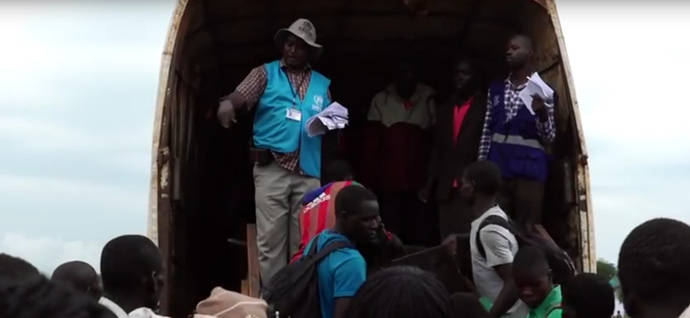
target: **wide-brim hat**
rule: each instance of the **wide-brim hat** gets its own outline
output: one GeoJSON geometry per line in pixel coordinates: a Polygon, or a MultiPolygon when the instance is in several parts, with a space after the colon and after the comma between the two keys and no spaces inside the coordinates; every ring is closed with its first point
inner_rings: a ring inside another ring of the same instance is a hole
{"type": "Polygon", "coordinates": [[[285,40],[288,34],[291,34],[303,40],[306,44],[312,48],[317,58],[323,51],[323,46],[317,43],[316,40],[317,36],[315,27],[309,19],[300,18],[291,24],[288,28],[284,28],[277,31],[274,37],[275,44],[280,48],[285,40]]]}

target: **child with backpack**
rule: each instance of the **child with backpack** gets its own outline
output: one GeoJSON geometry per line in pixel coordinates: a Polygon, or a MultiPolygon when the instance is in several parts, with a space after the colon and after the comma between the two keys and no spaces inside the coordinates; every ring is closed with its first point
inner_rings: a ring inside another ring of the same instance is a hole
{"type": "Polygon", "coordinates": [[[562,318],[562,311],[561,307],[562,299],[561,286],[553,284],[553,273],[550,267],[546,254],[542,249],[532,246],[523,246],[517,254],[513,263],[513,276],[520,298],[529,308],[529,313],[527,318],[562,318]]]}

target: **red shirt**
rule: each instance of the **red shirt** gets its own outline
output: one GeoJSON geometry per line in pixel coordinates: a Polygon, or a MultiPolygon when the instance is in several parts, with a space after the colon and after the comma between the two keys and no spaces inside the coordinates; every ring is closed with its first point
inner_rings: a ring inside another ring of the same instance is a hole
{"type": "MultiPolygon", "coordinates": [[[[455,105],[453,109],[453,145],[457,144],[457,139],[461,130],[462,124],[467,113],[472,103],[474,97],[472,97],[460,105],[455,105]]],[[[457,180],[453,180],[453,187],[456,188],[459,186],[457,180]]]]}

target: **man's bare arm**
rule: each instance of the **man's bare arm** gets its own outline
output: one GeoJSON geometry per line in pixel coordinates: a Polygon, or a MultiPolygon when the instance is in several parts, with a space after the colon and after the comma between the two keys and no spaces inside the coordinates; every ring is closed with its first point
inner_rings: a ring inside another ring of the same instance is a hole
{"type": "Polygon", "coordinates": [[[351,298],[349,297],[341,297],[335,299],[334,306],[333,318],[345,318],[350,305],[351,298]]]}
{"type": "Polygon", "coordinates": [[[512,263],[495,266],[494,269],[499,276],[500,276],[504,283],[502,290],[494,302],[489,315],[493,318],[501,317],[504,314],[515,304],[519,297],[519,294],[514,282],[512,271],[512,263]]]}

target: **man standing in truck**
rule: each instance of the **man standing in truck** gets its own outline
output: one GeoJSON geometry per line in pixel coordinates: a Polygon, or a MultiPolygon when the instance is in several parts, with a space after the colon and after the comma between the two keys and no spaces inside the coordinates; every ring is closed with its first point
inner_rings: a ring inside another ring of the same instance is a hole
{"type": "Polygon", "coordinates": [[[490,160],[498,165],[504,179],[499,201],[500,205],[521,225],[528,229],[540,222],[544,192],[544,185],[547,175],[547,154],[544,148],[553,142],[556,136],[553,100],[545,100],[536,95],[531,95],[532,103],[525,104],[525,96],[520,94],[527,86],[529,81],[539,76],[533,70],[532,61],[534,54],[533,41],[526,35],[515,35],[509,40],[505,58],[511,72],[506,79],[493,82],[490,86],[484,125],[479,150],[479,160],[490,160]]]}
{"type": "Polygon", "coordinates": [[[287,263],[289,256],[297,250],[300,236],[298,217],[302,198],[306,192],[320,186],[321,156],[321,137],[311,137],[307,135],[305,124],[308,119],[330,104],[329,79],[312,69],[310,63],[320,55],[323,46],[316,43],[316,31],[314,25],[307,19],[298,19],[288,28],[279,30],[274,37],[275,44],[282,51],[281,59],[254,68],[232,93],[221,99],[217,115],[220,122],[226,128],[236,121],[235,116],[236,110],[248,110],[256,107],[253,128],[253,145],[251,149],[254,171],[257,236],[261,280],[264,284],[287,263]]]}

